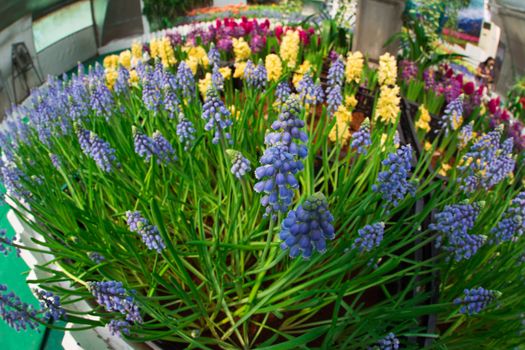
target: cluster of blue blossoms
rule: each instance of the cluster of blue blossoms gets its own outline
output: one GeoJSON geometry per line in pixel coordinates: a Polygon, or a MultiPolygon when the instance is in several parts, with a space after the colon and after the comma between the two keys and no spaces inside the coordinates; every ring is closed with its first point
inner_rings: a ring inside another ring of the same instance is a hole
{"type": "Polygon", "coordinates": [[[19,257],[20,254],[20,250],[19,249],[14,247],[13,245],[16,241],[16,237],[11,238],[7,237],[7,231],[4,229],[0,229],[0,254],[2,254],[6,256],[12,252],[14,249],[19,257]]]}
{"type": "Polygon", "coordinates": [[[108,326],[111,332],[119,335],[122,333],[129,335],[131,323],[136,323],[141,324],[143,321],[138,307],[135,302],[134,298],[135,290],[127,291],[123,286],[121,282],[113,281],[103,281],[101,282],[90,282],[89,287],[98,304],[104,307],[107,312],[118,312],[125,316],[125,320],[113,319],[108,326]]]}
{"type": "Polygon", "coordinates": [[[465,296],[462,298],[458,298],[453,301],[457,305],[461,305],[460,312],[464,314],[470,315],[477,314],[483,310],[492,303],[495,299],[501,295],[501,293],[497,291],[492,290],[488,290],[482,287],[470,289],[465,289],[464,292],[465,296]]]}
{"type": "Polygon", "coordinates": [[[440,120],[439,124],[442,130],[444,130],[447,135],[461,125],[463,116],[463,95],[460,95],[449,103],[446,106],[442,120],[440,120]]]}
{"type": "Polygon", "coordinates": [[[76,129],[77,135],[82,151],[88,156],[92,158],[100,169],[106,172],[110,172],[114,166],[120,166],[115,155],[116,150],[112,148],[109,143],[100,138],[99,136],[92,132],[84,129],[77,125],[76,129]]]}
{"type": "Polygon", "coordinates": [[[287,81],[281,81],[277,86],[275,91],[276,101],[279,103],[284,103],[288,98],[291,95],[292,91],[290,85],[287,81]]]}
{"type": "Polygon", "coordinates": [[[231,113],[220,98],[217,90],[212,87],[207,90],[205,102],[203,106],[202,118],[206,120],[205,129],[207,131],[215,130],[214,133],[213,143],[218,144],[222,136],[229,141],[231,137],[229,133],[224,131],[232,124],[231,113]]]}
{"type": "Polygon", "coordinates": [[[332,60],[328,73],[327,101],[328,107],[328,111],[333,114],[339,107],[343,101],[342,91],[342,87],[344,80],[344,74],[345,66],[343,61],[338,54],[337,57],[332,60]]]}
{"type": "Polygon", "coordinates": [[[407,193],[415,195],[416,187],[414,183],[409,182],[412,156],[412,149],[410,145],[404,145],[394,153],[389,154],[382,162],[383,167],[387,168],[378,174],[377,183],[372,188],[373,191],[381,194],[383,200],[395,207],[406,197],[407,193]]]}
{"type": "Polygon", "coordinates": [[[156,250],[159,254],[165,247],[165,243],[159,232],[157,227],[155,225],[151,225],[148,220],[143,217],[139,211],[127,211],[126,214],[127,223],[131,232],[135,232],[141,235],[142,240],[150,250],[156,250]]]}
{"type": "Polygon", "coordinates": [[[66,312],[61,305],[60,298],[56,295],[49,291],[37,290],[36,292],[37,296],[40,301],[40,305],[42,310],[44,310],[43,316],[43,320],[48,321],[53,320],[66,319],[66,312]]]}
{"type": "Polygon", "coordinates": [[[230,149],[226,151],[229,156],[231,160],[232,165],[230,170],[233,175],[238,179],[239,179],[248,173],[251,169],[250,165],[250,161],[243,156],[241,152],[230,149]]]}
{"type": "Polygon", "coordinates": [[[299,83],[297,88],[301,101],[308,105],[314,105],[319,104],[323,102],[325,97],[323,89],[319,83],[315,84],[312,79],[310,73],[306,73],[302,78],[299,83]]]}
{"type": "Polygon", "coordinates": [[[352,134],[351,148],[357,148],[357,154],[366,154],[368,146],[370,146],[372,142],[371,138],[370,129],[370,122],[367,117],[362,123],[358,131],[352,134]]]}
{"type": "Polygon", "coordinates": [[[430,229],[438,231],[443,234],[438,237],[436,242],[438,247],[443,246],[443,249],[453,254],[455,261],[459,261],[463,259],[470,259],[486,241],[486,236],[469,234],[468,231],[474,227],[477,218],[484,204],[483,202],[448,205],[440,212],[435,215],[435,222],[428,226],[430,229]]]}
{"type": "Polygon", "coordinates": [[[307,149],[305,145],[298,143],[307,141],[307,135],[301,130],[304,126],[304,122],[299,117],[300,109],[299,102],[296,95],[290,95],[286,102],[282,107],[278,119],[272,125],[273,132],[268,134],[265,139],[265,144],[268,146],[260,160],[261,166],[256,169],[255,174],[258,181],[253,188],[257,192],[264,192],[265,194],[261,199],[261,204],[266,207],[266,216],[278,212],[285,213],[291,204],[294,193],[293,189],[298,187],[298,182],[294,175],[304,167],[301,159],[307,156],[307,149]]]}
{"type": "Polygon", "coordinates": [[[382,222],[378,222],[364,227],[358,230],[358,237],[353,244],[352,249],[357,249],[361,252],[368,252],[375,248],[379,246],[383,238],[384,234],[384,230],[385,224],[382,222]]]}
{"type": "Polygon", "coordinates": [[[192,143],[195,138],[195,133],[196,131],[194,127],[192,122],[187,119],[182,113],[179,114],[178,123],[176,129],[176,133],[178,137],[181,144],[184,144],[184,148],[186,151],[190,149],[192,145],[192,143]]]}
{"type": "Polygon", "coordinates": [[[499,242],[509,241],[514,242],[518,240],[525,232],[525,192],[521,192],[512,200],[511,204],[504,213],[503,217],[491,231],[494,236],[494,241],[499,242]]]}
{"type": "Polygon", "coordinates": [[[19,297],[12,292],[7,292],[7,286],[0,283],[0,317],[11,327],[18,331],[29,329],[38,329],[39,324],[36,320],[37,311],[30,305],[21,301],[19,297]]]}
{"type": "Polygon", "coordinates": [[[374,347],[370,347],[369,350],[395,350],[399,349],[400,345],[400,341],[399,340],[395,335],[395,334],[391,332],[384,338],[378,341],[376,345],[374,347]]]}
{"type": "Polygon", "coordinates": [[[468,194],[480,189],[488,190],[500,182],[512,173],[514,169],[516,161],[512,155],[513,145],[513,139],[509,138],[501,144],[500,140],[503,129],[500,127],[482,136],[472,145],[468,151],[462,158],[461,165],[457,167],[460,173],[458,181],[462,190],[468,194]]]}
{"type": "Polygon", "coordinates": [[[176,82],[177,88],[181,91],[182,97],[191,100],[195,95],[196,91],[195,86],[195,82],[193,74],[190,67],[188,66],[186,62],[182,61],[178,66],[176,76],[176,82]]]}
{"type": "MultiPolygon", "coordinates": [[[[259,62],[257,66],[253,67],[253,63],[251,68],[249,68],[248,62],[246,67],[244,76],[246,80],[248,86],[254,89],[258,89],[262,90],[266,87],[267,81],[267,71],[263,63],[259,62]]],[[[250,62],[252,61],[247,61],[250,62]]]]}
{"type": "Polygon", "coordinates": [[[151,138],[142,133],[135,127],[133,127],[132,131],[134,142],[134,146],[135,152],[147,162],[153,157],[156,157],[158,164],[163,164],[167,165],[171,162],[176,160],[175,152],[172,146],[162,135],[159,131],[156,131],[151,138]]]}
{"type": "Polygon", "coordinates": [[[310,258],[314,250],[323,253],[326,251],[326,240],[331,240],[335,238],[334,229],[332,223],[334,219],[329,210],[327,201],[324,195],[320,193],[316,193],[305,200],[303,204],[298,206],[297,210],[290,210],[287,216],[283,221],[281,231],[279,235],[282,241],[281,246],[283,250],[290,249],[289,255],[293,258],[299,256],[302,252],[302,257],[306,259],[310,258]]]}

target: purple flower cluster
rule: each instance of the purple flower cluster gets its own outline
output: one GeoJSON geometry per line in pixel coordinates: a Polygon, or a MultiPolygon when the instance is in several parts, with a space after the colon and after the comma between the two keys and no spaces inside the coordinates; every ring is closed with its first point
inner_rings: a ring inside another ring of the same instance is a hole
{"type": "Polygon", "coordinates": [[[416,78],[418,73],[418,67],[416,62],[409,60],[403,60],[400,62],[401,76],[403,80],[403,81],[408,82],[407,83],[416,78]]]}
{"type": "Polygon", "coordinates": [[[325,97],[323,90],[320,84],[315,84],[312,79],[310,73],[306,73],[301,80],[298,85],[297,90],[299,92],[300,98],[305,104],[311,104],[315,105],[323,102],[325,97]]]}
{"type": "Polygon", "coordinates": [[[334,229],[332,223],[334,219],[328,208],[328,204],[324,195],[320,193],[316,193],[305,200],[306,201],[295,210],[290,210],[286,218],[282,223],[281,231],[279,235],[282,242],[280,247],[284,250],[290,249],[289,256],[295,258],[301,254],[304,259],[310,258],[314,250],[323,253],[326,251],[326,240],[331,240],[335,238],[334,229]]]}
{"type": "Polygon", "coordinates": [[[120,94],[124,94],[128,92],[129,88],[129,82],[130,76],[129,71],[124,67],[119,65],[118,70],[118,74],[117,79],[115,82],[114,89],[115,93],[120,94]]]}
{"type": "Polygon", "coordinates": [[[389,333],[386,337],[378,341],[377,343],[374,347],[368,348],[371,350],[398,350],[400,345],[399,339],[396,337],[394,333],[389,333]]]}
{"type": "Polygon", "coordinates": [[[91,252],[90,254],[89,252],[89,257],[94,263],[99,264],[105,261],[106,260],[104,256],[101,254],[97,252],[91,252]]]}
{"type": "Polygon", "coordinates": [[[158,152],[153,139],[138,131],[134,125],[132,128],[132,132],[134,143],[134,148],[135,152],[147,162],[154,156],[157,156],[158,152]]]}
{"type": "Polygon", "coordinates": [[[59,157],[55,154],[50,153],[49,156],[52,164],[57,170],[61,168],[61,162],[59,157]]]}
{"type": "Polygon", "coordinates": [[[516,162],[512,154],[513,144],[513,140],[511,137],[502,143],[499,143],[503,129],[498,127],[498,128],[482,136],[472,145],[467,153],[462,158],[461,165],[458,166],[459,174],[458,181],[462,190],[467,193],[471,193],[479,189],[488,190],[506,178],[514,169],[516,162]]]}
{"type": "Polygon", "coordinates": [[[181,144],[184,144],[184,148],[186,151],[190,149],[193,141],[195,138],[195,134],[196,130],[194,128],[192,122],[185,118],[185,116],[181,113],[179,114],[178,123],[176,129],[176,133],[178,137],[181,144]]]}
{"type": "Polygon", "coordinates": [[[266,149],[260,160],[261,166],[255,170],[256,177],[259,181],[254,185],[254,190],[259,193],[264,192],[265,194],[261,199],[261,204],[266,207],[266,211],[265,216],[278,212],[285,213],[291,204],[294,194],[293,189],[297,188],[299,184],[295,177],[296,173],[304,168],[303,164],[300,160],[296,160],[295,156],[289,152],[287,147],[283,145],[276,145],[266,149]]]}
{"type": "Polygon", "coordinates": [[[88,78],[89,84],[89,90],[90,94],[89,101],[90,108],[96,115],[106,117],[104,118],[108,119],[112,112],[114,101],[112,93],[106,85],[105,80],[104,70],[101,66],[97,65],[94,70],[91,71],[88,78]]]}
{"type": "Polygon", "coordinates": [[[150,250],[155,250],[160,254],[164,248],[165,250],[165,243],[159,232],[157,226],[150,224],[148,220],[143,217],[139,211],[127,211],[126,214],[127,224],[131,232],[135,232],[141,235],[142,240],[150,250]]]}
{"type": "Polygon", "coordinates": [[[84,153],[95,161],[98,167],[105,172],[110,172],[115,164],[118,168],[120,165],[117,161],[115,154],[115,149],[111,148],[110,144],[102,139],[94,133],[77,126],[76,130],[79,142],[84,153]]]}
{"type": "Polygon", "coordinates": [[[16,240],[16,237],[11,238],[7,237],[7,231],[4,229],[0,229],[0,254],[2,254],[6,256],[14,250],[17,254],[19,257],[20,251],[18,248],[12,247],[16,240]]]}
{"type": "Polygon", "coordinates": [[[213,43],[210,46],[208,53],[208,58],[210,65],[215,66],[219,66],[220,64],[220,54],[218,50],[213,43]]]}
{"type": "Polygon", "coordinates": [[[367,117],[362,123],[359,130],[352,134],[352,138],[351,145],[352,148],[357,148],[357,154],[367,154],[367,147],[371,145],[372,141],[370,131],[370,122],[367,117]]]}
{"type": "Polygon", "coordinates": [[[1,168],[1,178],[7,194],[19,199],[27,199],[31,195],[30,192],[26,190],[21,182],[22,180],[26,179],[25,174],[18,168],[11,164],[4,164],[1,168]]]}
{"type": "Polygon", "coordinates": [[[341,85],[334,85],[327,88],[327,97],[328,111],[333,115],[338,109],[341,105],[343,101],[343,99],[341,85]]]}
{"type": "Polygon", "coordinates": [[[157,130],[153,133],[152,138],[157,151],[157,163],[161,163],[168,164],[171,162],[176,161],[177,159],[175,152],[170,142],[157,130]]]}
{"type": "Polygon", "coordinates": [[[272,123],[271,128],[275,131],[266,135],[265,140],[265,144],[269,146],[278,145],[278,144],[286,147],[288,152],[300,158],[305,158],[308,153],[307,147],[303,143],[307,142],[308,137],[302,129],[306,124],[299,118],[301,110],[301,106],[297,97],[294,93],[294,95],[290,95],[282,107],[277,120],[272,123]]]}
{"type": "Polygon", "coordinates": [[[190,99],[194,97],[196,89],[195,88],[195,82],[193,74],[190,68],[186,62],[182,61],[179,65],[177,69],[176,78],[176,84],[177,88],[181,91],[183,98],[190,99]]]}
{"type": "Polygon", "coordinates": [[[227,154],[230,156],[232,165],[230,170],[233,175],[238,179],[239,179],[246,174],[251,170],[250,165],[250,161],[243,156],[241,152],[233,150],[226,150],[227,154]]]}
{"type": "Polygon", "coordinates": [[[290,85],[287,81],[282,81],[277,85],[275,93],[276,99],[276,101],[280,103],[284,103],[292,93],[290,85]]]}
{"type": "Polygon", "coordinates": [[[459,95],[457,98],[448,103],[443,114],[442,118],[439,123],[443,131],[444,130],[446,135],[460,127],[463,120],[463,95],[459,95]]]}
{"type": "Polygon", "coordinates": [[[494,241],[499,243],[507,241],[516,242],[525,232],[525,191],[519,193],[511,202],[510,206],[506,210],[503,215],[502,219],[498,222],[497,226],[492,229],[491,233],[495,236],[494,241]]]}
{"type": "Polygon", "coordinates": [[[54,321],[66,318],[66,311],[62,308],[59,296],[56,295],[49,291],[37,290],[36,292],[37,296],[40,301],[40,306],[43,313],[43,320],[47,321],[54,320],[54,321]]]}
{"type": "Polygon", "coordinates": [[[470,122],[470,123],[462,127],[458,136],[459,142],[461,147],[465,147],[472,139],[474,134],[473,127],[473,122],[470,122]]]}
{"type": "MultiPolygon", "coordinates": [[[[164,70],[164,68],[160,61],[157,61],[153,69],[146,67],[144,72],[144,76],[142,80],[142,99],[147,109],[153,112],[157,112],[163,109],[169,113],[170,117],[179,112],[179,106],[180,102],[175,92],[180,85],[177,78],[169,72],[164,70]]],[[[184,87],[182,87],[183,91],[184,93],[184,87]]]]}
{"type": "Polygon", "coordinates": [[[474,226],[476,220],[484,204],[483,202],[448,205],[440,212],[435,215],[435,222],[428,226],[432,230],[436,230],[442,234],[437,239],[436,245],[439,247],[443,245],[444,250],[453,254],[454,261],[459,261],[463,259],[470,259],[485,242],[485,237],[481,235],[474,235],[468,233],[474,226]]]}
{"type": "Polygon", "coordinates": [[[231,117],[231,113],[220,98],[216,89],[210,88],[206,93],[206,98],[203,107],[202,118],[207,121],[204,128],[207,132],[215,129],[212,143],[218,144],[222,136],[229,141],[231,137],[228,132],[224,132],[225,129],[232,125],[231,117]]]}
{"type": "MultiPolygon", "coordinates": [[[[139,308],[135,302],[134,297],[135,291],[133,290],[129,292],[124,288],[122,283],[117,281],[103,281],[101,282],[90,282],[89,287],[92,294],[96,299],[97,303],[105,308],[106,311],[111,312],[118,312],[125,316],[125,320],[129,322],[140,323],[144,322],[140,314],[139,308]]],[[[120,330],[124,328],[129,329],[129,323],[126,328],[123,324],[113,323],[112,324],[113,331],[118,334],[117,330],[120,330]]]]}
{"type": "Polygon", "coordinates": [[[263,63],[259,61],[259,63],[250,73],[246,75],[246,81],[249,87],[256,89],[264,90],[266,86],[267,80],[267,71],[263,63]]]}
{"type": "Polygon", "coordinates": [[[111,334],[114,335],[122,337],[122,334],[128,335],[130,334],[130,330],[131,324],[127,321],[125,320],[113,319],[108,323],[108,328],[111,334]]]}
{"type": "Polygon", "coordinates": [[[389,154],[386,159],[382,161],[382,164],[385,169],[378,174],[377,183],[373,185],[372,190],[381,194],[383,200],[395,207],[398,205],[399,201],[403,200],[408,193],[415,196],[416,187],[414,183],[409,182],[411,167],[412,153],[412,149],[410,145],[405,145],[400,148],[394,153],[389,154]]]}
{"type": "Polygon", "coordinates": [[[384,230],[385,224],[382,222],[378,222],[373,224],[367,225],[362,228],[358,230],[358,237],[353,244],[352,249],[357,249],[361,252],[368,252],[379,246],[383,238],[384,234],[384,230]]]}
{"type": "Polygon", "coordinates": [[[488,290],[482,287],[470,289],[464,289],[464,298],[456,298],[453,303],[460,306],[461,304],[460,313],[468,315],[473,315],[479,313],[490,305],[501,293],[497,291],[492,290],[488,290]]]}
{"type": "Polygon", "coordinates": [[[331,61],[330,68],[329,67],[327,79],[328,79],[328,86],[331,87],[337,85],[341,86],[343,83],[345,67],[345,65],[343,61],[339,55],[337,55],[337,57],[331,61]]]}
{"type": "Polygon", "coordinates": [[[217,91],[222,91],[224,88],[224,78],[221,73],[220,74],[219,67],[216,65],[214,65],[212,69],[212,83],[215,89],[219,90],[217,91]]]}
{"type": "Polygon", "coordinates": [[[19,297],[12,292],[7,293],[7,286],[0,283],[0,317],[11,327],[17,331],[29,329],[36,329],[39,327],[39,323],[35,321],[36,315],[36,310],[30,305],[21,301],[19,297]]]}

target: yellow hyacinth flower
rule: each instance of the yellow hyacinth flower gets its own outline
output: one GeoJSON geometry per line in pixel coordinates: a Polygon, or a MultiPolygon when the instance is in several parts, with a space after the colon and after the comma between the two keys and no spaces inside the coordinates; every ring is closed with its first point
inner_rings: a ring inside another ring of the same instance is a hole
{"type": "Polygon", "coordinates": [[[349,52],[347,56],[345,71],[346,82],[352,82],[359,83],[361,78],[362,73],[364,66],[364,59],[362,53],[358,51],[353,53],[349,52]]]}
{"type": "Polygon", "coordinates": [[[342,144],[346,144],[349,140],[351,136],[349,129],[349,124],[352,119],[352,115],[350,111],[341,104],[338,109],[334,114],[334,118],[336,119],[336,122],[330,131],[328,137],[332,142],[336,142],[338,140],[342,142],[342,144]]]}
{"type": "Polygon", "coordinates": [[[299,83],[302,79],[304,75],[305,74],[310,71],[313,71],[312,65],[309,60],[305,60],[295,71],[293,77],[292,82],[295,87],[297,87],[299,83]]]}
{"type": "Polygon", "coordinates": [[[185,62],[191,70],[194,76],[197,72],[198,65],[198,61],[195,57],[191,57],[187,59],[186,58],[185,62]]]}
{"type": "Polygon", "coordinates": [[[134,58],[139,60],[142,59],[142,43],[136,41],[132,43],[131,50],[131,54],[134,58]]]}
{"type": "Polygon", "coordinates": [[[167,67],[175,65],[177,61],[175,57],[174,51],[170,41],[168,37],[163,37],[158,46],[159,51],[158,54],[164,67],[167,67]]]}
{"type": "Polygon", "coordinates": [[[150,56],[152,58],[157,58],[159,55],[160,50],[159,48],[160,44],[158,39],[154,38],[149,42],[150,56]]]}
{"type": "Polygon", "coordinates": [[[118,73],[117,70],[110,68],[105,70],[105,74],[106,82],[107,87],[111,90],[113,90],[113,88],[118,77],[118,73]]]}
{"type": "Polygon", "coordinates": [[[356,95],[347,95],[345,98],[345,103],[346,107],[353,110],[356,106],[358,102],[355,96],[356,95]]]}
{"type": "Polygon", "coordinates": [[[211,73],[208,72],[204,78],[199,80],[198,84],[199,92],[200,92],[202,97],[205,98],[207,90],[211,87],[212,83],[212,77],[211,73]]]}
{"type": "Polygon", "coordinates": [[[218,69],[220,70],[219,71],[225,80],[227,80],[231,78],[232,76],[232,71],[230,67],[222,67],[218,69]]]}
{"type": "Polygon", "coordinates": [[[233,65],[235,66],[235,70],[233,76],[234,78],[238,78],[242,79],[244,76],[244,71],[246,66],[246,62],[237,62],[233,65]]]}
{"type": "Polygon", "coordinates": [[[378,73],[378,80],[380,85],[393,85],[396,83],[397,75],[397,65],[395,57],[394,57],[387,52],[380,57],[378,73]]]}
{"type": "Polygon", "coordinates": [[[114,69],[118,68],[119,58],[119,56],[117,55],[109,55],[104,58],[103,63],[104,68],[109,69],[114,69]]]}
{"type": "Polygon", "coordinates": [[[296,66],[300,45],[300,39],[298,31],[288,30],[284,36],[281,43],[280,48],[280,55],[282,60],[286,62],[289,68],[293,68],[296,66]]]}
{"type": "Polygon", "coordinates": [[[429,124],[431,120],[431,117],[428,111],[423,104],[419,108],[420,114],[419,118],[415,124],[416,128],[422,130],[426,132],[429,132],[431,128],[429,124]]]}
{"type": "Polygon", "coordinates": [[[400,111],[399,102],[400,104],[399,90],[400,90],[398,86],[390,87],[386,85],[381,86],[380,93],[376,108],[376,118],[380,118],[381,121],[385,123],[393,123],[395,122],[400,111]]]}
{"type": "Polygon", "coordinates": [[[126,51],[122,51],[119,56],[118,63],[119,64],[127,69],[130,69],[131,65],[131,51],[129,50],[124,50],[126,51]]]}
{"type": "Polygon", "coordinates": [[[267,72],[267,80],[270,81],[276,81],[281,77],[282,71],[282,62],[279,56],[275,54],[270,54],[266,56],[265,60],[265,64],[267,72]]]}
{"type": "Polygon", "coordinates": [[[129,75],[129,79],[128,81],[130,85],[134,86],[138,86],[139,81],[139,77],[137,71],[133,69],[134,70],[130,70],[129,75]]]}
{"type": "Polygon", "coordinates": [[[248,43],[242,37],[240,38],[234,38],[232,39],[233,43],[233,48],[235,59],[236,62],[240,61],[244,61],[248,59],[249,58],[251,54],[251,50],[248,43]]]}

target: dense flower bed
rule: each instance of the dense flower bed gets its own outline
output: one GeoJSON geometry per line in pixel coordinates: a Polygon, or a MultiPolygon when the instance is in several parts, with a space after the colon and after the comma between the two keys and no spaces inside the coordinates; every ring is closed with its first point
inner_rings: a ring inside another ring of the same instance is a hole
{"type": "MultiPolygon", "coordinates": [[[[166,36],[105,59],[104,67],[96,66],[63,80],[53,78],[31,96],[32,106],[15,108],[9,131],[2,135],[2,179],[15,210],[44,238],[37,244],[54,255],[53,267],[42,267],[53,276],[39,282],[41,309],[35,310],[0,285],[0,316],[18,330],[59,319],[81,324],[108,327],[113,333],[134,341],[154,340],[166,348],[290,348],[377,349],[418,348],[426,344],[454,349],[479,348],[508,348],[519,344],[525,302],[522,296],[524,211],[523,160],[500,126],[493,130],[472,119],[459,96],[446,101],[426,95],[415,120],[400,95],[412,90],[398,79],[398,63],[389,53],[382,56],[377,70],[369,67],[362,53],[350,53],[327,33],[300,28],[272,28],[266,21],[218,21],[214,29],[184,38],[166,36]],[[74,313],[67,306],[80,298],[89,301],[94,309],[87,315],[74,313]],[[411,136],[401,124],[407,122],[418,131],[411,136]],[[367,98],[372,102],[370,113],[363,108],[367,98]],[[435,119],[428,112],[444,109],[435,119]],[[68,288],[55,285],[68,280],[68,288]]],[[[0,253],[25,248],[1,234],[0,253]]]]}

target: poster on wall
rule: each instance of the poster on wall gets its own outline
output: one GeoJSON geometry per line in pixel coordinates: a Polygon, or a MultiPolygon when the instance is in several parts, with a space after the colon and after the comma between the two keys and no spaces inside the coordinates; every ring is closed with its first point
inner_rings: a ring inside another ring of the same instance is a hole
{"type": "Polygon", "coordinates": [[[452,43],[464,46],[468,43],[478,44],[484,20],[484,16],[485,0],[470,0],[469,5],[459,10],[455,18],[449,18],[443,31],[444,36],[446,40],[452,43]]]}

